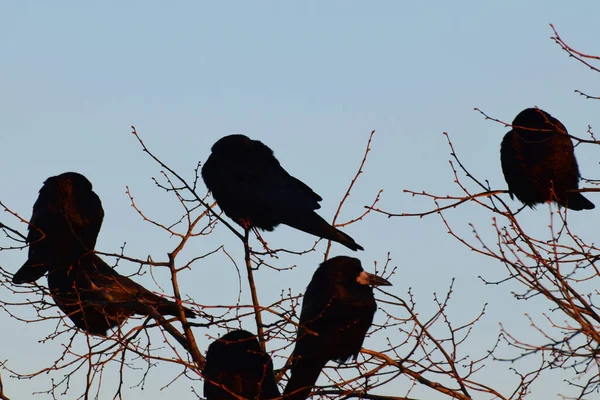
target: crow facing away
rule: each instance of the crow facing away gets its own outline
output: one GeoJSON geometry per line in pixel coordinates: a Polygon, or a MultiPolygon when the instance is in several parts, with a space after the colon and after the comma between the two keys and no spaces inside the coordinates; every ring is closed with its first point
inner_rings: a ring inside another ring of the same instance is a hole
{"type": "Polygon", "coordinates": [[[316,271],[306,291],[302,306],[299,327],[293,357],[290,379],[287,384],[284,393],[286,399],[304,399],[308,396],[322,369],[329,360],[334,360],[340,364],[358,356],[366,334],[370,327],[377,307],[371,285],[392,285],[387,280],[364,271],[358,259],[344,256],[338,256],[323,262],[316,271]],[[306,331],[308,329],[319,336],[306,331]]]}
{"type": "MultiPolygon", "coordinates": [[[[35,204],[28,236],[30,247],[28,260],[13,277],[13,282],[18,284],[35,281],[48,271],[48,283],[51,295],[56,303],[79,328],[93,335],[105,335],[107,330],[121,324],[125,319],[133,314],[152,315],[151,307],[161,314],[170,315],[178,315],[177,304],[154,294],[129,279],[118,274],[93,252],[104,215],[100,199],[92,190],[92,185],[82,174],[70,172],[46,179],[35,204]]],[[[185,314],[189,317],[195,316],[191,310],[184,308],[185,314]]]]}
{"type": "Polygon", "coordinates": [[[564,207],[574,210],[593,209],[594,205],[580,193],[569,191],[578,189],[580,176],[578,165],[574,153],[574,147],[565,127],[562,123],[545,111],[534,108],[529,108],[520,112],[512,123],[512,130],[505,135],[501,145],[501,164],[511,197],[516,196],[523,204],[533,208],[537,205],[549,201],[554,201],[564,207]]]}
{"type": "Polygon", "coordinates": [[[40,190],[38,198],[34,205],[27,238],[29,245],[28,260],[13,277],[13,283],[17,284],[34,282],[46,273],[51,267],[65,265],[75,262],[81,254],[94,249],[103,219],[104,213],[100,199],[92,189],[92,185],[89,180],[82,175],[74,172],[69,172],[48,178],[40,190]]]}
{"type": "Polygon", "coordinates": [[[255,336],[244,330],[235,330],[214,341],[209,347],[206,356],[206,366],[204,372],[204,395],[207,400],[238,400],[231,392],[245,399],[258,400],[280,398],[280,394],[274,377],[272,360],[269,355],[263,352],[255,336]]]}
{"type": "Polygon", "coordinates": [[[354,251],[364,249],[349,236],[333,227],[313,211],[319,209],[322,198],[301,181],[291,175],[283,168],[275,157],[272,150],[261,142],[242,135],[230,135],[222,138],[213,145],[211,154],[202,169],[202,176],[206,185],[225,214],[246,229],[254,227],[271,232],[278,224],[284,224],[313,235],[338,242],[354,251]]]}

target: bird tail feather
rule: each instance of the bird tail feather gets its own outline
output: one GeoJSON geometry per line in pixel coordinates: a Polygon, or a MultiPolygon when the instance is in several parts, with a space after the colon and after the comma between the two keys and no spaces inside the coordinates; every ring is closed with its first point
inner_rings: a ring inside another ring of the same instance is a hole
{"type": "Polygon", "coordinates": [[[14,274],[12,282],[16,284],[31,283],[36,281],[40,278],[49,270],[44,263],[33,263],[30,259],[24,263],[24,265],[14,274]]]}
{"type": "Polygon", "coordinates": [[[333,227],[321,217],[317,214],[313,212],[310,216],[300,218],[296,218],[293,222],[284,222],[285,224],[305,232],[325,239],[334,241],[339,243],[354,251],[359,250],[364,250],[363,247],[358,244],[348,235],[333,227]]]}
{"type": "Polygon", "coordinates": [[[568,195],[566,207],[570,209],[578,211],[586,209],[586,210],[595,208],[595,205],[580,193],[571,193],[568,195]]]}
{"type": "MultiPolygon", "coordinates": [[[[179,316],[179,310],[176,303],[165,299],[158,305],[157,309],[160,314],[164,315],[179,316]]],[[[188,318],[196,318],[196,313],[190,309],[184,306],[183,308],[185,316],[188,318]]]]}
{"type": "MultiPolygon", "coordinates": [[[[142,288],[144,292],[136,301],[137,306],[135,312],[141,315],[148,315],[147,305],[156,309],[158,313],[164,316],[166,315],[178,317],[179,315],[179,310],[176,303],[165,298],[156,295],[142,288]],[[140,301],[140,297],[143,297],[143,301],[140,301]]],[[[196,318],[196,313],[187,307],[183,306],[184,313],[187,318],[196,318]]]]}

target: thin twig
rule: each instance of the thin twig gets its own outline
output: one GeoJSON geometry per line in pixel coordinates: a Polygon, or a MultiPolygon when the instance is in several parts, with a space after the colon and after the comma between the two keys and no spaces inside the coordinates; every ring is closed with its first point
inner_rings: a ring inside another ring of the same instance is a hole
{"type": "Polygon", "coordinates": [[[434,382],[407,368],[397,361],[382,353],[367,349],[361,348],[361,353],[370,355],[383,360],[389,365],[396,367],[404,374],[425,385],[435,390],[450,396],[453,398],[461,400],[468,400],[472,398],[449,388],[448,388],[439,383],[434,382]]]}
{"type": "Polygon", "coordinates": [[[211,215],[217,219],[233,232],[240,240],[244,240],[244,236],[240,233],[230,224],[211,208],[211,206],[200,198],[189,184],[178,174],[159,159],[148,149],[143,141],[137,132],[135,126],[131,125],[132,133],[135,136],[142,147],[142,150],[150,156],[154,160],[178,179],[190,193],[194,196],[197,201],[209,211],[211,215]]]}
{"type": "MultiPolygon", "coordinates": [[[[370,135],[367,144],[361,163],[346,192],[339,204],[331,224],[335,227],[338,226],[336,223],[338,217],[344,204],[350,195],[351,191],[359,177],[363,172],[363,168],[367,159],[373,137],[375,133],[375,130],[373,130],[370,135]]],[[[326,250],[324,256],[324,260],[327,260],[328,258],[331,247],[331,241],[328,241],[326,250]]],[[[368,212],[362,215],[356,220],[363,218],[368,212]]],[[[378,200],[379,197],[379,193],[375,199],[378,200]]]]}
{"type": "Polygon", "coordinates": [[[553,24],[550,24],[550,26],[553,31],[555,36],[551,37],[564,51],[568,53],[570,57],[574,58],[591,69],[597,72],[600,72],[598,68],[585,61],[584,59],[600,60],[600,57],[583,53],[576,50],[571,47],[565,43],[556,30],[553,24]]]}

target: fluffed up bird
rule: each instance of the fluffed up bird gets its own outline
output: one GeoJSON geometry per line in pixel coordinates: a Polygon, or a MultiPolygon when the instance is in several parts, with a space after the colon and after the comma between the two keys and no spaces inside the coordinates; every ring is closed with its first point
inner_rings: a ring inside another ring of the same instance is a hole
{"type": "Polygon", "coordinates": [[[501,164],[511,197],[516,196],[523,204],[533,208],[537,205],[549,201],[554,201],[564,207],[574,210],[593,209],[594,205],[580,193],[572,190],[578,190],[580,175],[578,166],[574,153],[574,146],[563,124],[548,113],[540,109],[529,108],[520,112],[512,123],[512,130],[505,135],[501,145],[501,164]]]}
{"type": "Polygon", "coordinates": [[[306,291],[303,301],[296,343],[292,358],[291,376],[284,391],[284,399],[306,399],[326,363],[332,359],[341,364],[351,358],[357,359],[365,337],[372,323],[377,306],[371,286],[392,285],[387,280],[364,271],[358,259],[344,256],[338,256],[323,262],[316,271],[306,291]]]}
{"type": "Polygon", "coordinates": [[[245,399],[258,400],[279,398],[280,394],[274,377],[272,360],[269,355],[262,351],[256,337],[245,330],[235,330],[214,341],[209,347],[206,356],[206,364],[204,372],[204,394],[207,400],[238,400],[239,396],[245,399]]]}
{"type": "Polygon", "coordinates": [[[33,207],[33,212],[28,229],[27,241],[29,245],[28,260],[13,277],[13,283],[17,284],[34,282],[42,276],[53,266],[68,265],[76,261],[81,254],[94,249],[103,219],[104,213],[100,199],[92,189],[92,185],[88,179],[79,173],[69,172],[48,178],[40,190],[38,198],[33,207]]]}
{"type": "Polygon", "coordinates": [[[213,145],[211,154],[202,168],[202,176],[206,185],[225,214],[246,229],[253,227],[271,232],[280,223],[319,237],[338,242],[352,250],[364,250],[350,236],[333,227],[314,211],[320,208],[321,197],[305,184],[291,175],[283,168],[275,157],[272,150],[260,141],[253,140],[243,135],[230,135],[222,138],[213,145]]]}
{"type": "MultiPolygon", "coordinates": [[[[51,296],[62,311],[81,329],[91,334],[105,335],[109,329],[121,324],[132,314],[153,315],[153,310],[163,315],[179,315],[176,303],[155,295],[128,278],[118,274],[93,252],[104,215],[100,199],[92,190],[92,184],[82,175],[72,171],[46,179],[34,206],[27,239],[30,246],[28,260],[13,277],[13,282],[17,284],[36,281],[48,271],[48,284],[51,296]]],[[[192,310],[184,308],[184,313],[190,318],[195,316],[192,310]]]]}
{"type": "MultiPolygon", "coordinates": [[[[108,330],[122,324],[129,317],[134,314],[150,316],[154,317],[154,311],[161,315],[179,316],[179,311],[176,303],[151,292],[127,277],[120,275],[93,252],[89,252],[80,257],[77,262],[67,267],[51,268],[48,274],[48,284],[51,296],[59,307],[72,321],[78,328],[90,334],[106,336],[108,330]]],[[[187,318],[195,318],[195,312],[183,306],[183,310],[187,318]]]]}

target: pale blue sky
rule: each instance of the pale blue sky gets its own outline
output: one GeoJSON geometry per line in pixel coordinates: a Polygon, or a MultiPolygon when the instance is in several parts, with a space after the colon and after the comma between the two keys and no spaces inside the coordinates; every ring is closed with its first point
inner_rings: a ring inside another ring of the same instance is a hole
{"type": "MultiPolygon", "coordinates": [[[[205,161],[214,142],[225,134],[242,133],[269,144],[285,168],[324,197],[320,214],[330,220],[360,160],[370,131],[376,129],[369,162],[342,217],[354,217],[383,188],[382,209],[409,212],[431,208],[432,204],[402,193],[403,188],[457,194],[448,165],[449,151],[442,132],[448,131],[466,166],[497,189],[506,188],[499,164],[499,145],[506,129],[473,111],[474,106],[508,122],[524,107],[539,106],[561,120],[573,135],[583,136],[589,124],[596,124],[597,104],[574,93],[574,89],[594,91],[598,76],[568,57],[550,38],[552,22],[567,41],[585,51],[599,53],[597,21],[600,5],[596,2],[541,1],[465,2],[336,1],[215,3],[186,1],[74,2],[2,2],[0,17],[0,131],[2,142],[3,191],[0,200],[27,219],[44,178],[71,170],[87,175],[102,200],[106,215],[97,248],[115,253],[125,241],[129,255],[162,259],[176,241],[143,222],[131,207],[124,188],[129,186],[140,206],[151,215],[167,221],[178,212],[176,200],[157,189],[151,180],[161,169],[142,152],[129,127],[134,124],[146,142],[166,163],[190,179],[197,161],[205,161]]],[[[493,346],[500,322],[523,335],[531,331],[523,313],[539,313],[544,303],[512,301],[511,286],[485,287],[476,276],[502,277],[503,266],[468,251],[449,236],[438,217],[391,219],[374,215],[344,230],[367,250],[357,255],[370,271],[374,261],[384,262],[388,250],[398,268],[392,291],[403,298],[411,287],[423,317],[433,312],[433,293],[445,292],[452,278],[457,278],[450,313],[458,324],[471,320],[487,301],[489,309],[463,350],[478,358],[493,346]]],[[[54,329],[54,323],[27,324],[12,320],[3,312],[0,360],[25,374],[50,363],[60,354],[60,342],[37,343],[54,329]]],[[[206,259],[184,274],[183,291],[204,304],[233,304],[237,293],[236,272],[223,256],[206,259]]],[[[322,256],[323,243],[317,252],[304,257],[281,257],[279,267],[298,263],[296,270],[281,273],[261,269],[256,276],[263,301],[275,300],[283,289],[302,293],[322,256]]],[[[183,380],[159,392],[180,370],[160,367],[151,371],[151,379],[144,391],[127,387],[126,398],[192,398],[191,386],[201,393],[201,384],[183,380]]],[[[469,235],[468,221],[490,234],[491,216],[469,204],[446,214],[457,229],[469,235]]],[[[242,253],[235,238],[221,226],[210,238],[190,242],[187,258],[224,243],[238,258],[242,253]]],[[[7,394],[15,399],[29,398],[32,392],[47,388],[51,377],[44,375],[31,381],[18,381],[3,373],[7,394]]],[[[507,364],[488,363],[480,379],[503,392],[515,386],[514,376],[507,364]]],[[[312,237],[284,227],[264,236],[273,247],[310,246],[312,237]]],[[[533,388],[532,399],[549,399],[568,389],[559,371],[533,388]]],[[[598,178],[598,162],[591,149],[577,149],[583,176],[598,178]]],[[[570,214],[572,226],[594,241],[590,222],[598,211],[570,214]]],[[[536,212],[526,210],[521,217],[544,234],[549,212],[542,206],[536,212]]],[[[26,258],[26,252],[2,252],[0,264],[15,272],[26,258]]],[[[383,394],[402,394],[408,380],[400,379],[383,394]]],[[[426,389],[411,394],[429,399],[444,398],[426,389]]],[[[196,333],[204,352],[208,342],[199,328],[196,333]]],[[[364,346],[375,349],[384,345],[375,338],[364,346]]],[[[135,279],[157,291],[151,278],[135,279]]],[[[333,255],[349,253],[343,247],[334,244],[333,255]]],[[[19,226],[3,211],[0,221],[19,226]]],[[[82,386],[74,381],[70,399],[82,386]]],[[[600,206],[600,198],[590,194],[590,199],[600,206]]],[[[255,332],[251,319],[244,326],[255,332]]],[[[123,262],[120,272],[133,267],[123,262]]],[[[0,294],[5,301],[9,295],[4,289],[0,294]]],[[[100,398],[113,396],[109,389],[100,398]]],[[[109,383],[116,375],[103,377],[109,383]]]]}

